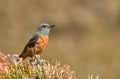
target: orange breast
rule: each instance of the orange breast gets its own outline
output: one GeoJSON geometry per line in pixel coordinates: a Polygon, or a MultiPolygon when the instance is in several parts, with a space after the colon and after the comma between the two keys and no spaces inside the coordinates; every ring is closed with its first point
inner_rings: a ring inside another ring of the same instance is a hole
{"type": "Polygon", "coordinates": [[[37,42],[35,46],[36,50],[35,48],[36,51],[36,54],[40,54],[46,47],[48,42],[48,37],[42,34],[41,35],[40,34],[37,42]]]}

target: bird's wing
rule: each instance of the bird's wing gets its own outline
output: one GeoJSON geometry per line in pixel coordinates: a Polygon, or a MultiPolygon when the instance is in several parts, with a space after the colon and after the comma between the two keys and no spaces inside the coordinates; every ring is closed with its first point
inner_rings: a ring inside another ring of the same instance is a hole
{"type": "Polygon", "coordinates": [[[38,35],[34,35],[29,41],[25,47],[23,51],[19,57],[26,58],[27,54],[28,56],[29,54],[28,50],[29,51],[28,49],[30,49],[34,48],[35,44],[36,44],[37,40],[39,37],[38,35]]]}
{"type": "Polygon", "coordinates": [[[34,35],[29,41],[27,44],[25,48],[28,47],[30,48],[35,46],[36,43],[38,38],[40,37],[38,35],[34,35]]]}

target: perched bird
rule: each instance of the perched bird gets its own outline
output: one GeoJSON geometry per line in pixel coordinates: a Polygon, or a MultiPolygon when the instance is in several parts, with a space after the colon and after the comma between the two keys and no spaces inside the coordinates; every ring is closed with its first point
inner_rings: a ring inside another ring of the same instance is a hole
{"type": "Polygon", "coordinates": [[[41,54],[42,51],[46,48],[48,41],[49,31],[50,33],[51,28],[52,28],[56,25],[50,25],[46,23],[42,23],[38,28],[33,36],[29,41],[25,47],[23,51],[19,56],[19,57],[24,59],[28,57],[32,57],[37,54],[41,54]]]}

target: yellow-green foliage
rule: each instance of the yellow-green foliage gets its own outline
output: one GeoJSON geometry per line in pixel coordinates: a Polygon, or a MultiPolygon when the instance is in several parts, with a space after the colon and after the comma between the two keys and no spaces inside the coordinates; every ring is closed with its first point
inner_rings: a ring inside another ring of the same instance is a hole
{"type": "Polygon", "coordinates": [[[40,59],[40,56],[39,58],[25,59],[27,60],[14,61],[10,69],[8,70],[7,71],[6,75],[2,75],[1,74],[0,79],[77,79],[74,73],[75,72],[71,70],[70,67],[71,66],[65,65],[61,66],[59,62],[54,62],[50,63],[47,61],[43,59],[40,59]]]}

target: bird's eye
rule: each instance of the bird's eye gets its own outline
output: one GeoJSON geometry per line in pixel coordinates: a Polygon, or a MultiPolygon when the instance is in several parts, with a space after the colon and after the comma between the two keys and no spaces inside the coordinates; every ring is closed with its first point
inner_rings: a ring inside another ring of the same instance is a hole
{"type": "Polygon", "coordinates": [[[45,28],[46,26],[45,25],[41,26],[45,28]]]}

